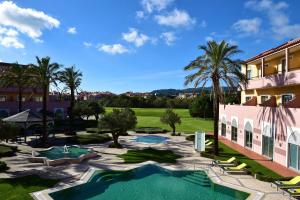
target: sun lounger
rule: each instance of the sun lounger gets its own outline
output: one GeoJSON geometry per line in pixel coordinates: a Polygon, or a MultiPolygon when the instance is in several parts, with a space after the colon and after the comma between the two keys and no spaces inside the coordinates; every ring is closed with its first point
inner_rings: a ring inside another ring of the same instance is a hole
{"type": "Polygon", "coordinates": [[[236,158],[234,157],[233,157],[229,158],[230,159],[224,161],[218,160],[214,160],[212,164],[214,165],[221,166],[225,166],[223,167],[228,166],[234,166],[235,164],[236,158]]]}
{"type": "Polygon", "coordinates": [[[224,172],[231,173],[246,173],[245,167],[246,169],[247,164],[243,163],[239,165],[234,167],[221,167],[223,170],[223,174],[224,172]]]}
{"type": "Polygon", "coordinates": [[[300,188],[291,188],[284,191],[288,193],[290,197],[300,197],[300,188]]]}
{"type": "Polygon", "coordinates": [[[300,187],[300,176],[297,176],[292,179],[288,181],[276,181],[270,184],[272,185],[274,184],[277,188],[278,191],[278,188],[285,189],[291,189],[296,187],[300,187]]]}
{"type": "Polygon", "coordinates": [[[205,146],[208,147],[212,145],[214,143],[212,142],[208,142],[208,144],[207,142],[205,146]]]}
{"type": "Polygon", "coordinates": [[[205,140],[205,144],[209,143],[211,141],[209,140],[205,140]]]}

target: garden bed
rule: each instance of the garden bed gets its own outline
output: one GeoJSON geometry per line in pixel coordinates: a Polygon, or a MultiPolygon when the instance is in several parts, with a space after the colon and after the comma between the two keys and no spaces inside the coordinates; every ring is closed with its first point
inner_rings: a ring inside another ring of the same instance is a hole
{"type": "Polygon", "coordinates": [[[173,151],[169,150],[159,150],[151,148],[145,148],[147,149],[139,150],[128,150],[128,152],[124,154],[117,156],[123,159],[125,163],[139,163],[147,161],[153,161],[161,163],[176,163],[176,159],[181,158],[182,156],[175,154],[173,151]]]}

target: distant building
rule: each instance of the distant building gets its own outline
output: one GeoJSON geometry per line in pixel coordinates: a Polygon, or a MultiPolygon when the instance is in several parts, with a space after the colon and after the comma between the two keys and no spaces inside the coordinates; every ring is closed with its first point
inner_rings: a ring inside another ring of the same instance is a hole
{"type": "MultiPolygon", "coordinates": [[[[15,87],[0,87],[0,118],[6,117],[14,114],[18,113],[18,89],[15,87]]],[[[67,114],[67,110],[69,106],[69,94],[49,93],[48,98],[48,111],[53,112],[55,117],[60,118],[65,118],[67,114]]],[[[23,93],[22,102],[23,100],[22,109],[23,111],[29,109],[35,112],[39,112],[42,108],[42,90],[39,88],[24,88],[23,93]]],[[[3,73],[3,71],[8,69],[12,65],[9,63],[0,62],[0,72],[3,73]]]]}
{"type": "Polygon", "coordinates": [[[220,117],[219,121],[220,129],[220,135],[229,140],[266,157],[275,162],[300,172],[300,38],[298,38],[261,53],[245,61],[245,64],[241,67],[242,71],[247,77],[249,81],[247,86],[241,92],[241,105],[225,105],[220,106],[220,117]]]}
{"type": "Polygon", "coordinates": [[[105,92],[90,92],[85,91],[78,93],[78,95],[76,97],[77,100],[85,101],[89,100],[87,101],[95,101],[99,100],[104,97],[109,96],[115,96],[115,94],[107,91],[105,92]]]}
{"type": "Polygon", "coordinates": [[[194,98],[198,96],[198,94],[194,93],[179,93],[176,98],[181,99],[190,99],[194,98]]]}
{"type": "Polygon", "coordinates": [[[130,92],[126,92],[120,95],[124,95],[130,97],[140,97],[147,98],[153,95],[150,93],[144,93],[134,92],[128,91],[130,92]]]}

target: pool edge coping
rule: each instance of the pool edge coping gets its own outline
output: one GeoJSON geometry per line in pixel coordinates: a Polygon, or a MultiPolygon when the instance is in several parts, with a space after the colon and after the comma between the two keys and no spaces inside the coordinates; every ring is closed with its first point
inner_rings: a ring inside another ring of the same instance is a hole
{"type": "MultiPolygon", "coordinates": [[[[105,168],[101,168],[89,167],[89,169],[81,176],[79,180],[76,181],[71,183],[67,183],[43,190],[31,193],[30,194],[31,197],[35,200],[53,200],[53,198],[48,194],[56,192],[76,186],[87,183],[90,179],[94,173],[95,171],[100,170],[105,168]]],[[[227,187],[244,192],[250,194],[247,198],[247,200],[253,199],[254,200],[260,200],[264,197],[264,193],[248,188],[229,183],[222,180],[221,180],[212,169],[207,172],[206,172],[211,181],[215,184],[221,185],[227,187]]],[[[147,162],[140,163],[130,166],[123,167],[122,170],[131,170],[145,165],[152,164],[171,171],[178,171],[182,170],[191,171],[198,171],[194,169],[186,169],[182,168],[180,169],[169,166],[161,165],[161,164],[154,161],[145,161],[147,162]]],[[[117,170],[115,169],[111,169],[113,168],[108,166],[104,169],[111,170],[117,170]]]]}

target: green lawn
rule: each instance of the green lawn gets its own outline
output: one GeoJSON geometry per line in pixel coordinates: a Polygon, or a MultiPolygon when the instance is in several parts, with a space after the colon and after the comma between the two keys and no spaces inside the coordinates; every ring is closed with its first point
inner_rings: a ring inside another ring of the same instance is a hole
{"type": "MultiPolygon", "coordinates": [[[[188,133],[193,133],[200,130],[204,131],[209,132],[213,131],[213,121],[210,119],[192,118],[189,113],[189,109],[173,109],[181,118],[182,123],[181,124],[177,126],[177,130],[176,131],[188,133]]],[[[170,130],[170,127],[160,122],[160,117],[164,113],[166,109],[162,108],[133,108],[136,114],[138,121],[137,127],[161,127],[161,128],[170,130]]],[[[113,108],[106,108],[106,112],[111,112],[113,108]]]]}
{"type": "Polygon", "coordinates": [[[138,150],[128,150],[128,152],[124,154],[120,155],[118,155],[118,157],[123,158],[125,163],[139,163],[151,160],[151,161],[155,161],[161,163],[176,163],[176,159],[183,157],[181,156],[176,154],[169,150],[159,150],[151,148],[146,148],[148,149],[138,150]]]}
{"type": "Polygon", "coordinates": [[[19,178],[9,179],[0,179],[0,199],[11,200],[32,200],[32,197],[28,194],[30,193],[52,187],[58,182],[57,180],[43,179],[37,176],[32,175],[34,176],[28,176],[19,178]]]}
{"type": "MultiPolygon", "coordinates": [[[[239,162],[242,163],[246,163],[249,168],[248,169],[251,173],[252,174],[257,174],[257,178],[266,181],[271,181],[279,179],[283,178],[282,177],[273,171],[265,167],[254,160],[246,156],[241,154],[233,149],[220,142],[219,145],[220,150],[219,155],[219,156],[213,158],[215,159],[222,160],[226,160],[232,157],[236,157],[239,162]]],[[[207,152],[204,153],[206,154],[201,154],[201,155],[211,157],[212,153],[212,149],[208,150],[207,148],[207,152]]]]}

